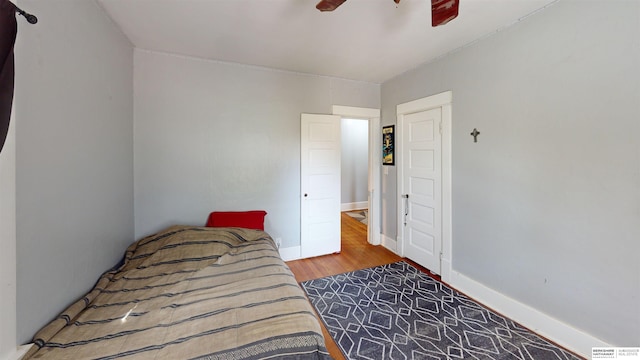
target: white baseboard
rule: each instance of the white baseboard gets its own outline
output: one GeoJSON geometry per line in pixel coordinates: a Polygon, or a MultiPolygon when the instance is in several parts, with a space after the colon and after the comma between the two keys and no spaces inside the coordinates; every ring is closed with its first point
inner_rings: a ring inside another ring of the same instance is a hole
{"type": "Polygon", "coordinates": [[[0,357],[4,360],[21,360],[31,348],[35,344],[31,343],[27,343],[29,344],[21,345],[16,347],[15,351],[9,353],[1,354],[0,353],[0,357]]]}
{"type": "Polygon", "coordinates": [[[368,200],[363,202],[345,203],[341,204],[341,211],[347,211],[356,210],[367,209],[368,207],[368,200]]]}
{"type": "Polygon", "coordinates": [[[443,257],[442,259],[441,257],[441,273],[440,275],[443,282],[447,283],[451,283],[452,272],[452,267],[451,262],[450,260],[443,257]]]}
{"type": "Polygon", "coordinates": [[[22,345],[18,347],[17,354],[18,355],[17,359],[22,359],[25,354],[29,351],[34,344],[33,343],[29,343],[29,344],[22,345]]]}
{"type": "Polygon", "coordinates": [[[591,347],[611,347],[611,345],[586,333],[560,321],[536,309],[515,300],[455,271],[451,271],[451,279],[449,284],[453,287],[469,296],[475,300],[499,313],[512,319],[540,335],[586,358],[591,358],[591,347]]]}
{"type": "Polygon", "coordinates": [[[284,261],[289,261],[301,259],[301,246],[293,246],[295,247],[279,248],[279,252],[281,257],[284,261]]]}
{"type": "Polygon", "coordinates": [[[397,241],[383,234],[381,234],[381,245],[383,246],[394,253],[399,255],[397,249],[397,241]]]}

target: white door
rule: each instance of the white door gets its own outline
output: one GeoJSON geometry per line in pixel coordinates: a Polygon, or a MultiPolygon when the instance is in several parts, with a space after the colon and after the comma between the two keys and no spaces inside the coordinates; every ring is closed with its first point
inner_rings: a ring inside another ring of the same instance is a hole
{"type": "Polygon", "coordinates": [[[401,159],[402,163],[400,208],[402,221],[401,228],[404,246],[403,251],[404,255],[435,273],[440,273],[440,256],[442,245],[442,181],[441,146],[442,138],[441,133],[442,111],[440,107],[430,110],[407,114],[402,117],[401,159]]]}
{"type": "Polygon", "coordinates": [[[340,206],[341,159],[340,152],[341,135],[340,116],[334,115],[302,114],[301,119],[301,257],[305,258],[339,252],[341,247],[340,206]]]}

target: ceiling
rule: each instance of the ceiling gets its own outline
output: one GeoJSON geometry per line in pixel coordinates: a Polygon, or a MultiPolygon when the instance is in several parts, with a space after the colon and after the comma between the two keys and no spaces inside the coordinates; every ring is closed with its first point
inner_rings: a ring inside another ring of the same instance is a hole
{"type": "Polygon", "coordinates": [[[322,13],[315,8],[317,0],[97,0],[137,48],[304,73],[381,83],[422,64],[512,24],[557,0],[460,0],[459,17],[444,26],[431,28],[430,0],[403,0],[397,5],[391,0],[349,0],[333,12],[322,13]]]}

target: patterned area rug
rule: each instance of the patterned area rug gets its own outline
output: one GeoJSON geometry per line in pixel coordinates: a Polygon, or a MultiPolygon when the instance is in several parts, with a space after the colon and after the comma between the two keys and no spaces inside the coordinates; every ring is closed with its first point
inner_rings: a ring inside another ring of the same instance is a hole
{"type": "Polygon", "coordinates": [[[362,223],[366,225],[368,225],[368,210],[354,210],[356,211],[352,211],[346,212],[346,214],[356,219],[362,223]]]}
{"type": "Polygon", "coordinates": [[[304,282],[302,286],[332,336],[347,359],[530,359],[534,360],[565,359],[580,359],[569,352],[550,343],[511,320],[489,310],[403,261],[391,264],[304,282]]]}

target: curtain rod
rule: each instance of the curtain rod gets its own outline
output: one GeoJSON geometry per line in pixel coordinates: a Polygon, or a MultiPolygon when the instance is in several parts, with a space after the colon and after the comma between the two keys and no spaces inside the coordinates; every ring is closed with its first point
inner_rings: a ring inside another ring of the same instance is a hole
{"type": "Polygon", "coordinates": [[[14,4],[13,5],[18,13],[26,18],[27,21],[31,24],[36,24],[38,21],[37,17],[34,15],[28,13],[19,8],[14,4]]]}

